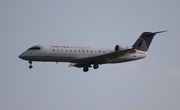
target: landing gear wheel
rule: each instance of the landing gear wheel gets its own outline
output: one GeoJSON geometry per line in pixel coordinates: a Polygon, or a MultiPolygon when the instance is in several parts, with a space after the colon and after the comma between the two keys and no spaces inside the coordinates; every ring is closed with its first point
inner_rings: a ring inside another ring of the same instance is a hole
{"type": "Polygon", "coordinates": [[[29,65],[29,69],[32,69],[33,68],[32,63],[32,61],[29,61],[30,67],[29,65]]]}
{"type": "Polygon", "coordinates": [[[90,69],[88,67],[84,67],[83,70],[85,72],[86,72],[90,69]]]}
{"type": "Polygon", "coordinates": [[[94,69],[98,69],[99,67],[99,65],[98,64],[94,64],[93,67],[94,69]]]}
{"type": "Polygon", "coordinates": [[[30,66],[32,63],[32,61],[29,61],[30,66]]]}
{"type": "Polygon", "coordinates": [[[34,67],[31,65],[30,64],[29,69],[32,69],[34,67]]]}

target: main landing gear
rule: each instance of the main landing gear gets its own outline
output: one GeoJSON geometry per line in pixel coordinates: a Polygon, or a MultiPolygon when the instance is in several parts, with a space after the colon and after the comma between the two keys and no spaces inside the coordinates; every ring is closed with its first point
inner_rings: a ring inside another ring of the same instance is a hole
{"type": "Polygon", "coordinates": [[[32,61],[29,61],[30,67],[29,65],[29,69],[32,69],[33,68],[32,63],[32,61]]]}
{"type": "MultiPolygon", "coordinates": [[[[89,67],[87,66],[86,65],[83,69],[84,73],[85,72],[89,71],[89,67]]],[[[98,64],[94,64],[93,67],[94,69],[98,69],[99,67],[99,65],[98,64]]]]}
{"type": "Polygon", "coordinates": [[[85,72],[86,72],[90,69],[88,67],[84,67],[83,70],[85,72]]]}
{"type": "Polygon", "coordinates": [[[93,67],[94,69],[98,69],[99,67],[99,65],[98,64],[94,64],[93,67]]]}

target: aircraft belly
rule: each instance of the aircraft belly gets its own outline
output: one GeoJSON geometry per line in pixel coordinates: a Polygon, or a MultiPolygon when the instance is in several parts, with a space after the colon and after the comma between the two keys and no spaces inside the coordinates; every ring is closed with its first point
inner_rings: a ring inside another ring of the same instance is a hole
{"type": "Polygon", "coordinates": [[[114,59],[109,62],[110,63],[119,63],[131,61],[136,59],[114,59]]]}

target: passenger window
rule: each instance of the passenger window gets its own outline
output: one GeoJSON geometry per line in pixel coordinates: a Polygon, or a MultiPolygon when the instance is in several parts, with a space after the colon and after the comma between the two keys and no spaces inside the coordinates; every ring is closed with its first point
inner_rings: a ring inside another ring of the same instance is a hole
{"type": "Polygon", "coordinates": [[[100,53],[101,53],[100,49],[99,52],[100,53]]]}
{"type": "Polygon", "coordinates": [[[92,53],[93,53],[92,49],[91,52],[92,53]]]}
{"type": "Polygon", "coordinates": [[[76,52],[76,50],[73,51],[76,52]]]}
{"type": "Polygon", "coordinates": [[[72,52],[72,50],[69,51],[72,52]]]}
{"type": "Polygon", "coordinates": [[[88,54],[88,49],[87,52],[88,54]]]}
{"type": "Polygon", "coordinates": [[[77,51],[80,52],[80,50],[77,51]]]}

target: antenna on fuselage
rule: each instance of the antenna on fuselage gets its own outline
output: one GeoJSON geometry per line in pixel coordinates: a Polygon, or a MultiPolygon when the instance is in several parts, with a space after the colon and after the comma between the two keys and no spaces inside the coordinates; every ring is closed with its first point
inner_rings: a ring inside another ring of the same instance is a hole
{"type": "Polygon", "coordinates": [[[79,49],[79,44],[75,47],[78,47],[79,49]]]}

